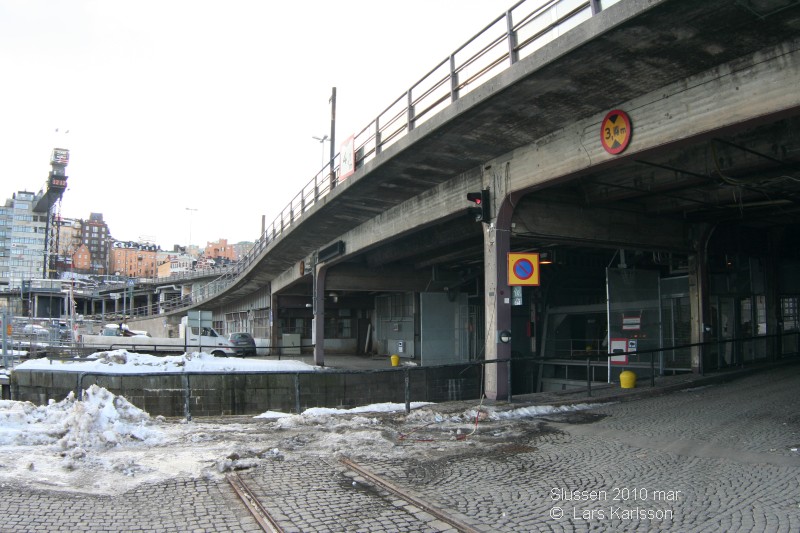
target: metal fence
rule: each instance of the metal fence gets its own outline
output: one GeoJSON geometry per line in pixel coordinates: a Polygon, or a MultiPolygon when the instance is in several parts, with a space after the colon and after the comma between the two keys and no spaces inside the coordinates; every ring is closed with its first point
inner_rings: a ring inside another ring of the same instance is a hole
{"type": "Polygon", "coordinates": [[[66,322],[55,319],[39,319],[20,317],[10,317],[7,322],[10,328],[5,330],[5,350],[0,356],[0,364],[7,369],[13,368],[23,359],[50,356],[55,354],[61,357],[70,357],[81,353],[79,346],[75,341],[71,326],[66,322]]]}
{"type": "MultiPolygon", "coordinates": [[[[565,365],[575,370],[581,370],[587,396],[593,395],[593,386],[607,382],[604,375],[599,380],[596,371],[606,369],[607,357],[625,355],[617,353],[586,357],[584,361],[528,357],[427,366],[405,366],[375,370],[332,369],[282,372],[247,371],[215,374],[195,372],[135,374],[116,375],[93,372],[59,372],[56,364],[51,372],[62,376],[36,379],[31,375],[50,371],[25,371],[12,388],[13,399],[34,401],[62,396],[72,391],[81,396],[83,388],[96,384],[125,397],[135,405],[155,415],[192,417],[231,414],[258,414],[271,409],[298,413],[309,407],[330,407],[345,408],[387,402],[404,403],[407,412],[413,402],[480,401],[486,390],[486,366],[499,365],[496,375],[506,381],[509,403],[517,396],[536,392],[537,378],[543,364],[565,365]]],[[[734,365],[741,368],[751,364],[798,356],[799,331],[784,334],[764,336],[758,339],[771,344],[773,350],[762,357],[736,360],[734,365]]],[[[637,359],[615,367],[616,371],[635,370],[642,381],[654,387],[657,377],[666,373],[659,369],[658,360],[664,350],[649,350],[626,354],[637,359]]],[[[720,342],[690,344],[680,348],[699,348],[701,357],[716,349],[720,342]]],[[[576,375],[571,390],[582,390],[576,375]]],[[[749,338],[724,341],[734,343],[753,341],[749,338]]]]}
{"type": "Polygon", "coordinates": [[[585,382],[585,388],[591,397],[592,382],[612,381],[612,375],[627,370],[636,370],[639,376],[654,386],[656,377],[671,374],[692,372],[691,366],[671,367],[667,364],[674,352],[689,353],[694,349],[698,350],[700,373],[728,368],[742,368],[750,364],[800,355],[800,331],[790,331],[777,334],[714,340],[709,342],[685,344],[660,348],[626,352],[618,350],[611,354],[601,353],[582,353],[574,352],[568,358],[548,357],[535,359],[539,366],[539,379],[541,379],[543,367],[547,365],[561,368],[564,373],[560,380],[564,382],[569,382],[576,388],[580,388],[578,382],[585,382]],[[615,357],[626,357],[626,362],[612,363],[608,360],[615,357]],[[605,373],[605,379],[598,379],[598,371],[605,373]],[[721,354],[728,352],[732,356],[726,360],[721,354]]]}

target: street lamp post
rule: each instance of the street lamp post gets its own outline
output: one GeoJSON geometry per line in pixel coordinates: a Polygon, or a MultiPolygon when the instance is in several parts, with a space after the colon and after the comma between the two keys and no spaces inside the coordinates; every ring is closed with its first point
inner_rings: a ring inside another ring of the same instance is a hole
{"type": "Polygon", "coordinates": [[[324,143],[327,141],[330,142],[327,134],[322,137],[312,136],[312,139],[319,141],[321,145],[322,149],[321,164],[321,168],[324,168],[325,164],[325,147],[324,143]]]}
{"type": "Polygon", "coordinates": [[[198,210],[199,209],[186,207],[185,209],[190,212],[189,213],[189,241],[187,244],[187,250],[190,245],[191,247],[192,233],[192,213],[198,211],[198,210]]]}

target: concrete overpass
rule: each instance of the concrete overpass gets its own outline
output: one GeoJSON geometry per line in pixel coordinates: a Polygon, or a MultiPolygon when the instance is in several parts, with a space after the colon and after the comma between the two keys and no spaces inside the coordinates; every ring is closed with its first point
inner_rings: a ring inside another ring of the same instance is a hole
{"type": "MultiPolygon", "coordinates": [[[[778,284],[796,271],[800,145],[800,90],[800,2],[787,0],[741,1],[623,0],[603,10],[600,2],[519,2],[435,68],[356,136],[356,170],[344,180],[320,174],[266,230],[246,263],[209,286],[196,305],[215,310],[217,316],[253,308],[254,294],[273,311],[272,343],[278,343],[280,300],[298,316],[312,312],[316,362],[324,364],[326,310],[341,309],[346,298],[362,299],[351,308],[378,313],[375,298],[395,291],[417,294],[413,308],[441,309],[444,304],[420,294],[435,294],[479,309],[468,326],[473,358],[507,359],[515,346],[498,341],[498,331],[512,331],[514,339],[533,338],[521,351],[547,353],[548,325],[540,321],[543,310],[581,306],[583,316],[603,304],[596,279],[613,263],[623,272],[637,269],[685,275],[687,289],[674,293],[690,310],[685,341],[700,342],[722,334],[711,328],[730,296],[738,326],[746,305],[755,316],[764,311],[769,333],[780,324],[781,297],[800,292],[800,288],[778,284]],[[506,265],[508,251],[537,251],[562,257],[560,272],[542,270],[542,286],[524,289],[524,319],[515,321],[506,265]],[[617,155],[602,147],[601,129],[609,112],[622,109],[633,123],[629,146],[617,155]],[[466,193],[483,189],[491,190],[491,224],[479,224],[465,216],[466,193]],[[327,299],[331,292],[340,300],[335,307],[327,299]],[[735,285],[748,277],[748,290],[735,285]]],[[[507,394],[505,364],[487,370],[487,394],[497,398],[507,394]]],[[[703,369],[703,350],[692,348],[688,365],[695,371],[703,369]]],[[[415,328],[413,342],[419,345],[420,316],[401,325],[415,328]]],[[[727,357],[721,349],[715,356],[718,364],[727,357]]]]}

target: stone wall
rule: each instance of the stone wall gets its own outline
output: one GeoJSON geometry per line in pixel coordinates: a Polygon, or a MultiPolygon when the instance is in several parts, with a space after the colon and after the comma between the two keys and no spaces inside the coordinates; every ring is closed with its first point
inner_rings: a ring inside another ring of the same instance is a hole
{"type": "Polygon", "coordinates": [[[96,384],[127,400],[154,416],[161,415],[171,417],[190,415],[194,417],[228,415],[256,415],[266,411],[297,412],[313,407],[347,408],[385,402],[404,403],[406,398],[406,378],[408,378],[408,397],[410,401],[438,402],[476,399],[480,397],[482,365],[456,365],[437,367],[422,367],[364,371],[328,371],[296,373],[266,373],[244,372],[220,374],[201,373],[115,374],[86,373],[42,370],[15,370],[11,377],[11,399],[45,405],[51,399],[60,401],[69,394],[96,384]]]}

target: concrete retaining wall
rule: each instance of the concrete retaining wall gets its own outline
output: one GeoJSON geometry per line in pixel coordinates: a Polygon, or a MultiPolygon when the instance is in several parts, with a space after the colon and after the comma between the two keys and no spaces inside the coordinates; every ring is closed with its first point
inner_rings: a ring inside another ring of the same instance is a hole
{"type": "Polygon", "coordinates": [[[11,399],[45,405],[51,398],[59,402],[69,394],[96,384],[127,400],[154,416],[183,417],[187,410],[192,417],[228,415],[256,415],[267,411],[298,412],[313,407],[346,408],[384,402],[405,403],[407,375],[410,401],[424,401],[437,402],[476,399],[480,398],[480,365],[459,365],[440,367],[423,367],[354,372],[334,371],[299,373],[232,373],[220,374],[198,373],[154,374],[150,375],[132,374],[119,375],[39,370],[15,370],[11,377],[11,399]]]}

